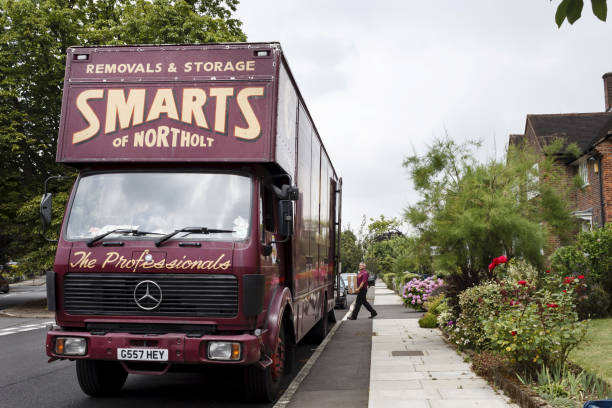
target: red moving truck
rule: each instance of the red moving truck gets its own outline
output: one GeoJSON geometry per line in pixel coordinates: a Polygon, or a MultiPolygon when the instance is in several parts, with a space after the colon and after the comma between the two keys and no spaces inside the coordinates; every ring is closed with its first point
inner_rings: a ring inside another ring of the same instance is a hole
{"type": "MultiPolygon", "coordinates": [[[[160,374],[197,365],[233,364],[243,367],[245,393],[255,400],[272,401],[277,397],[280,381],[291,369],[295,344],[308,335],[321,342],[327,333],[328,320],[334,320],[333,283],[338,263],[339,211],[341,184],[297,87],[278,42],[191,45],[74,47],[68,49],[57,154],[57,161],[80,170],[65,211],[53,271],[47,275],[49,309],[56,311],[56,326],[46,334],[46,352],[52,359],[74,359],[81,390],[92,396],[103,396],[119,391],[129,373],[160,374]]],[[[52,195],[45,193],[40,204],[44,227],[49,226],[52,195]]]]}

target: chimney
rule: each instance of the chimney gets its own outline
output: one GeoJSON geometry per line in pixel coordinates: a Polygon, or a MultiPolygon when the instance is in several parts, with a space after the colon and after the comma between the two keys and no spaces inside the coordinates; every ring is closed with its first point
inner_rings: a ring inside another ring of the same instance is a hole
{"type": "Polygon", "coordinates": [[[608,72],[603,75],[604,86],[605,100],[605,111],[608,112],[612,110],[612,72],[608,72]]]}

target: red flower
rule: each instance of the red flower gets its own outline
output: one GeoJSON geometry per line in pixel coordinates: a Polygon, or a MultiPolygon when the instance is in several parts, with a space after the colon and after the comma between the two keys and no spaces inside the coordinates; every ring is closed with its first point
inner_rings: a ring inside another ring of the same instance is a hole
{"type": "Polygon", "coordinates": [[[520,280],[517,282],[519,285],[523,285],[523,286],[527,284],[528,283],[524,280],[520,280]]]}
{"type": "Polygon", "coordinates": [[[564,283],[567,284],[569,284],[573,282],[574,278],[572,277],[565,277],[564,279],[564,283]]]}
{"type": "Polygon", "coordinates": [[[494,259],[493,260],[494,263],[499,264],[505,263],[509,260],[508,259],[507,257],[502,255],[503,256],[498,257],[494,259]]]}
{"type": "Polygon", "coordinates": [[[567,293],[567,290],[564,289],[563,292],[566,293],[567,293]]]}
{"type": "Polygon", "coordinates": [[[518,333],[516,331],[512,331],[511,334],[513,336],[514,336],[518,333]]]}
{"type": "Polygon", "coordinates": [[[502,255],[502,256],[495,258],[492,261],[489,265],[488,267],[490,272],[491,271],[499,264],[505,263],[509,260],[508,259],[507,257],[502,255]]]}
{"type": "Polygon", "coordinates": [[[579,275],[577,278],[581,280],[584,279],[584,275],[579,275]]]}
{"type": "Polygon", "coordinates": [[[550,308],[556,308],[560,305],[553,303],[549,303],[546,305],[550,308]]]}
{"type": "Polygon", "coordinates": [[[546,273],[549,274],[550,272],[550,270],[546,270],[546,273]]]}

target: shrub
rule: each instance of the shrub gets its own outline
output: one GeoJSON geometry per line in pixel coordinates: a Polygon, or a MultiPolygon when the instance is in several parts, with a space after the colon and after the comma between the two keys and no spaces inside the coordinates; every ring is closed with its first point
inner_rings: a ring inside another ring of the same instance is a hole
{"type": "Polygon", "coordinates": [[[598,318],[607,317],[610,304],[610,295],[598,284],[588,286],[587,296],[578,301],[576,310],[580,319],[583,320],[589,318],[598,318]]]}
{"type": "Polygon", "coordinates": [[[484,283],[467,289],[459,295],[459,304],[461,309],[461,313],[455,324],[454,331],[451,335],[451,339],[457,344],[464,346],[469,345],[476,350],[486,349],[489,341],[486,336],[481,323],[484,321],[499,308],[502,296],[503,285],[493,282],[486,282],[484,283]]]}
{"type": "Polygon", "coordinates": [[[582,278],[567,277],[562,280],[551,274],[541,279],[540,288],[537,288],[535,283],[521,280],[511,285],[506,284],[500,292],[501,296],[498,306],[491,315],[486,318],[482,326],[488,347],[510,358],[526,371],[530,371],[539,366],[553,363],[564,364],[569,353],[586,335],[586,323],[579,321],[575,308],[576,294],[583,290],[582,278]]]}
{"type": "Polygon", "coordinates": [[[448,304],[448,300],[445,296],[442,301],[435,310],[438,312],[437,320],[438,326],[445,331],[448,332],[453,325],[455,319],[450,310],[448,304]]]}
{"type": "Polygon", "coordinates": [[[394,273],[385,273],[381,275],[382,280],[383,280],[389,289],[393,290],[393,284],[392,280],[394,276],[394,273]]]}
{"type": "Polygon", "coordinates": [[[405,306],[410,306],[418,310],[422,309],[423,305],[423,302],[427,301],[430,296],[432,291],[444,283],[442,279],[434,277],[429,277],[423,280],[420,280],[416,278],[411,279],[403,288],[401,294],[405,306]]]}
{"type": "Polygon", "coordinates": [[[513,258],[507,263],[505,267],[501,267],[497,269],[499,279],[509,282],[516,282],[520,280],[525,280],[531,282],[537,282],[540,278],[537,269],[526,261],[521,259],[513,258]]]}
{"type": "Polygon", "coordinates": [[[419,326],[422,328],[436,328],[437,326],[437,319],[435,315],[431,313],[427,312],[423,317],[419,319],[419,326]]]}
{"type": "Polygon", "coordinates": [[[498,354],[493,353],[488,351],[481,351],[483,352],[475,353],[472,357],[472,367],[475,373],[481,376],[487,377],[492,373],[500,369],[511,366],[511,364],[508,359],[498,354]]]}
{"type": "Polygon", "coordinates": [[[437,316],[439,313],[438,308],[443,301],[444,299],[444,295],[440,294],[440,295],[434,297],[430,297],[427,301],[425,301],[423,305],[424,309],[433,314],[437,316]]]}
{"type": "Polygon", "coordinates": [[[400,273],[399,283],[399,287],[403,287],[411,280],[419,277],[419,275],[414,273],[409,272],[405,272],[401,274],[400,273]]]}
{"type": "Polygon", "coordinates": [[[461,309],[459,305],[459,295],[467,289],[478,284],[479,283],[478,276],[467,272],[458,270],[457,272],[449,274],[445,279],[444,292],[448,302],[450,309],[454,316],[459,316],[461,312],[461,309]]]}
{"type": "Polygon", "coordinates": [[[580,233],[575,244],[560,248],[555,252],[551,258],[551,269],[564,276],[581,274],[586,276],[590,284],[599,284],[610,295],[612,295],[612,258],[610,255],[612,252],[612,224],[607,224],[602,228],[598,228],[588,231],[580,233]]]}

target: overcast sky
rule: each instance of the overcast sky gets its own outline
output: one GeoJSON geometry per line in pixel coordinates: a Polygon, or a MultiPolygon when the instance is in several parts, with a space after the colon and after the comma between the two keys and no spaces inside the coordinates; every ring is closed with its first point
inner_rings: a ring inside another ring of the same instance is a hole
{"type": "Polygon", "coordinates": [[[404,208],[418,199],[402,163],[407,155],[424,152],[432,141],[448,132],[454,140],[479,139],[484,142],[479,158],[503,157],[509,134],[524,132],[525,116],[530,113],[598,112],[604,110],[603,74],[612,70],[612,21],[604,24],[591,15],[590,2],[586,1],[582,19],[572,26],[566,23],[558,30],[553,18],[559,0],[515,0],[509,1],[475,0],[399,1],[325,0],[242,0],[237,14],[250,41],[279,41],[337,172],[344,180],[343,221],[358,230],[363,213],[368,217],[401,217],[404,208]]]}

